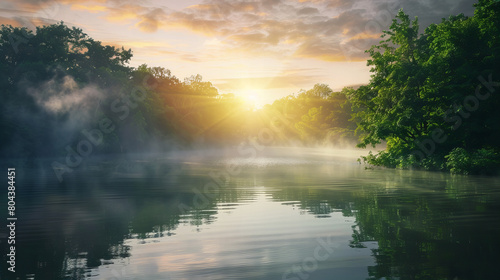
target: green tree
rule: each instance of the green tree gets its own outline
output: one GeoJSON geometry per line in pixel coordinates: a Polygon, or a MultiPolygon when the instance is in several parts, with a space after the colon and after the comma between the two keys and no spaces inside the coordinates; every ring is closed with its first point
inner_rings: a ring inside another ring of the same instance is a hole
{"type": "Polygon", "coordinates": [[[54,154],[56,150],[60,150],[78,135],[87,123],[102,115],[101,105],[112,97],[119,97],[121,89],[126,88],[129,83],[131,69],[126,65],[132,55],[131,51],[103,45],[99,42],[94,40],[77,28],[70,28],[62,23],[36,27],[36,32],[23,28],[2,25],[0,31],[0,95],[2,96],[0,129],[3,139],[0,145],[0,150],[9,156],[24,157],[31,157],[54,154]],[[58,105],[64,102],[77,106],[71,109],[58,105]],[[46,108],[51,102],[59,109],[51,111],[46,108]],[[80,100],[78,105],[75,100],[80,100]]]}
{"type": "Polygon", "coordinates": [[[373,74],[370,83],[349,94],[350,99],[356,111],[355,118],[358,123],[358,131],[365,133],[360,140],[359,146],[375,145],[385,140],[388,149],[378,155],[372,155],[364,159],[373,164],[394,167],[418,166],[430,169],[446,169],[445,158],[455,147],[464,147],[472,153],[483,148],[496,150],[500,148],[497,140],[500,135],[500,112],[496,109],[500,104],[500,98],[490,94],[497,85],[492,79],[499,76],[498,61],[498,49],[500,42],[493,39],[498,37],[498,27],[490,22],[498,22],[499,5],[498,1],[480,1],[476,6],[476,13],[471,19],[463,15],[451,16],[440,23],[430,25],[423,34],[418,34],[418,20],[410,21],[409,17],[401,10],[393,21],[389,31],[384,32],[385,39],[368,51],[372,57],[367,64],[372,67],[373,74]]]}

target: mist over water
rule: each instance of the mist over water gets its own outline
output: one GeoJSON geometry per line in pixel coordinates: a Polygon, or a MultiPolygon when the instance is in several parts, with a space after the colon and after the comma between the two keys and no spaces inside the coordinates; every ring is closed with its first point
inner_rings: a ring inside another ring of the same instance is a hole
{"type": "Polygon", "coordinates": [[[18,168],[19,237],[18,260],[20,278],[51,279],[198,279],[291,279],[306,275],[311,279],[367,279],[376,275],[387,278],[413,279],[415,274],[430,275],[430,279],[446,279],[447,275],[461,279],[479,279],[470,276],[473,271],[481,271],[482,278],[496,274],[492,269],[499,260],[495,251],[484,251],[498,246],[499,212],[497,201],[500,193],[494,186],[499,184],[498,178],[464,177],[432,172],[383,169],[366,169],[356,161],[359,150],[276,147],[267,147],[253,154],[238,154],[238,147],[222,149],[179,150],[167,153],[129,154],[122,158],[95,158],[66,176],[61,184],[52,173],[42,173],[30,168],[18,168]]]}
{"type": "Polygon", "coordinates": [[[367,154],[366,150],[356,149],[317,148],[297,147],[281,147],[261,146],[257,148],[249,146],[248,147],[238,146],[222,148],[221,147],[205,148],[180,149],[175,151],[165,152],[133,153],[127,153],[123,154],[118,157],[96,157],[94,160],[90,159],[83,169],[88,168],[96,170],[103,168],[107,170],[112,166],[114,166],[112,174],[115,176],[133,176],[138,177],[159,176],[163,176],[161,167],[155,167],[156,164],[166,163],[183,166],[192,166],[211,165],[232,170],[230,173],[239,174],[244,168],[251,168],[264,169],[276,166],[319,165],[360,165],[359,157],[367,154]]]}

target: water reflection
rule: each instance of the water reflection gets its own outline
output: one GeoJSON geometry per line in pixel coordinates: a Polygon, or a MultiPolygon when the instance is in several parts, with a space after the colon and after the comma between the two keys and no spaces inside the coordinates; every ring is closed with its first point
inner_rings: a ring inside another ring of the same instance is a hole
{"type": "Polygon", "coordinates": [[[214,180],[211,171],[220,174],[228,162],[206,163],[137,162],[109,170],[102,166],[81,171],[61,185],[42,174],[38,177],[18,176],[23,179],[18,199],[19,211],[17,276],[23,279],[282,279],[285,272],[298,265],[299,269],[284,279],[342,279],[488,279],[496,277],[495,266],[499,263],[500,209],[499,180],[494,178],[460,177],[437,173],[389,170],[364,170],[355,164],[320,160],[286,163],[282,160],[268,159],[264,165],[231,159],[231,164],[241,164],[241,172],[215,189],[204,191],[205,184],[214,180]],[[327,260],[319,262],[313,271],[300,270],[304,259],[313,255],[319,239],[329,237],[334,250],[327,260]]]}

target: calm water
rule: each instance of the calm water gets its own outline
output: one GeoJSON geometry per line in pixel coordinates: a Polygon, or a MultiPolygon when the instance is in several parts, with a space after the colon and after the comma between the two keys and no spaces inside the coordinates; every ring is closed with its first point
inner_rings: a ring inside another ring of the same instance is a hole
{"type": "MultiPolygon", "coordinates": [[[[338,153],[318,150],[288,151],[274,149],[266,151],[266,156],[251,157],[223,156],[216,152],[171,154],[160,159],[126,159],[90,164],[66,175],[63,184],[58,183],[52,173],[26,168],[17,171],[17,245],[16,276],[22,279],[300,279],[498,279],[500,259],[500,178],[468,177],[417,171],[385,170],[366,170],[353,159],[338,153]]],[[[11,272],[7,273],[5,258],[2,262],[2,279],[16,279],[11,272]]],[[[6,256],[5,231],[2,231],[2,257],[6,256]]],[[[2,221],[6,220],[6,211],[2,211],[2,221]]],[[[2,195],[2,201],[6,201],[6,190],[2,195]]]]}

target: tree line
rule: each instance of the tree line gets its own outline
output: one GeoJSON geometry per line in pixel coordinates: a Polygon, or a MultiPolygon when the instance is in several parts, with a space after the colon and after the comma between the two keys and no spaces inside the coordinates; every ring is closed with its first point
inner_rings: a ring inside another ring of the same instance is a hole
{"type": "Polygon", "coordinates": [[[129,68],[128,63],[132,57],[132,50],[105,45],[94,40],[78,28],[71,28],[62,23],[37,27],[36,33],[28,29],[2,25],[0,36],[0,80],[2,97],[0,130],[2,134],[1,151],[9,157],[28,157],[32,158],[65,154],[69,150],[73,155],[80,149],[83,154],[96,147],[88,147],[90,141],[97,146],[99,154],[167,150],[175,146],[189,147],[195,145],[235,145],[256,137],[263,128],[272,129],[275,136],[270,144],[280,145],[297,144],[310,145],[352,137],[355,126],[350,120],[350,111],[345,92],[333,92],[327,85],[318,84],[312,89],[280,99],[260,110],[255,110],[239,96],[231,93],[219,93],[217,88],[210,82],[204,81],[201,75],[195,75],[181,80],[164,67],[150,67],[146,64],[129,68]]]}

